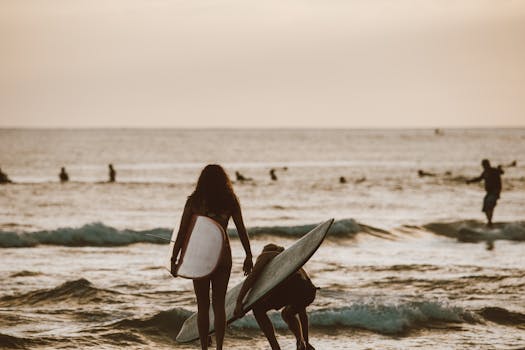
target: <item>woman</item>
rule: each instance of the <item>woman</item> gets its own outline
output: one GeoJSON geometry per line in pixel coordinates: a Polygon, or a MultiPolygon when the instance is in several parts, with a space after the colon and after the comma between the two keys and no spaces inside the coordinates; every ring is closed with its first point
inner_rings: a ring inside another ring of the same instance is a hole
{"type": "MultiPolygon", "coordinates": [[[[218,165],[212,164],[205,167],[202,171],[195,190],[188,198],[185,206],[176,240],[174,246],[172,262],[172,271],[176,271],[177,258],[191,223],[192,216],[197,215],[206,216],[216,221],[226,231],[230,217],[232,217],[237,228],[238,234],[246,254],[243,268],[245,275],[250,273],[253,266],[249,240],[243,221],[239,201],[233,190],[230,180],[222,167],[218,165]]],[[[209,292],[211,283],[212,293],[212,303],[215,316],[214,322],[217,346],[218,350],[222,349],[226,324],[225,307],[225,298],[232,265],[232,257],[228,237],[226,236],[225,248],[217,268],[209,277],[193,281],[198,307],[198,328],[202,350],[208,348],[209,312],[210,301],[209,292]]]]}

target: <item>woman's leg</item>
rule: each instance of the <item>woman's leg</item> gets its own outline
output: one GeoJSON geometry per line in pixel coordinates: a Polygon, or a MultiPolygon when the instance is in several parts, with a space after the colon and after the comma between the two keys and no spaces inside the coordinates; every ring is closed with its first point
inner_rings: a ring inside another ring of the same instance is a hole
{"type": "Polygon", "coordinates": [[[223,343],[226,325],[225,304],[225,297],[230,276],[231,270],[231,256],[230,261],[219,267],[217,271],[213,275],[211,283],[212,283],[212,303],[215,317],[214,320],[216,343],[216,350],[222,350],[223,343]]]}
{"type": "Polygon", "coordinates": [[[208,348],[209,317],[209,310],[210,302],[209,298],[210,280],[206,278],[206,279],[197,280],[193,280],[194,288],[197,300],[198,310],[198,315],[197,319],[199,335],[202,350],[207,350],[208,348]]]}

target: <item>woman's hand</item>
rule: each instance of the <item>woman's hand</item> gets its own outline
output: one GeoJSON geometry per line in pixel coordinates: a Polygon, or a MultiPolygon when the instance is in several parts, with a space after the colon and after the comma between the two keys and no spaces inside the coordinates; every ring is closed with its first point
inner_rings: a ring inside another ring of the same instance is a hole
{"type": "Polygon", "coordinates": [[[246,276],[250,273],[251,273],[253,266],[252,257],[251,255],[247,255],[244,262],[243,267],[244,275],[246,276]]]}

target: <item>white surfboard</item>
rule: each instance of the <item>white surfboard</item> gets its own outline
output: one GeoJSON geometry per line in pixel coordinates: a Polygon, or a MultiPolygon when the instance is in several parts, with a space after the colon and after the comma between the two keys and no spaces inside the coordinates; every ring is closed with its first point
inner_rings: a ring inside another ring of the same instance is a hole
{"type": "MultiPolygon", "coordinates": [[[[181,277],[193,279],[197,279],[205,277],[211,274],[217,266],[222,255],[225,239],[225,233],[222,227],[217,222],[210,218],[203,216],[194,216],[186,240],[182,246],[177,269],[174,274],[181,277]]],[[[167,261],[165,266],[171,273],[171,261],[173,248],[178,231],[176,228],[172,234],[170,246],[167,261]]]]}
{"type": "MultiPolygon", "coordinates": [[[[321,224],[305,235],[291,246],[279,254],[268,263],[257,280],[253,287],[245,298],[243,305],[243,310],[247,312],[252,308],[254,304],[293,273],[300,269],[310,258],[320,246],[333,222],[333,218],[321,224]]],[[[193,341],[199,338],[197,323],[197,313],[193,313],[184,323],[176,339],[180,343],[193,341]]],[[[236,305],[236,301],[243,282],[241,282],[233,288],[228,291],[226,295],[226,317],[228,324],[236,320],[233,314],[236,305]]],[[[210,307],[209,312],[210,326],[209,333],[213,333],[214,329],[214,317],[213,308],[210,307]]]]}

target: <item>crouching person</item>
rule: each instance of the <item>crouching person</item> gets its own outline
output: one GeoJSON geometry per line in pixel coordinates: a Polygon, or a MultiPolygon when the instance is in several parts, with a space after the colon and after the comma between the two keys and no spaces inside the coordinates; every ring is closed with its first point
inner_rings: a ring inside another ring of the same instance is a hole
{"type": "MultiPolygon", "coordinates": [[[[277,341],[273,325],[266,313],[271,310],[278,310],[282,309],[281,316],[291,331],[295,336],[298,350],[315,350],[313,346],[309,343],[308,326],[308,317],[306,311],[306,307],[310,305],[315,299],[317,289],[313,284],[305,271],[302,268],[296,272],[281,283],[266,296],[254,304],[253,309],[254,316],[259,326],[270,343],[272,350],[279,350],[281,349],[277,341]]],[[[244,282],[239,294],[234,312],[235,316],[240,317],[244,315],[242,308],[242,302],[245,296],[253,286],[265,266],[276,256],[285,249],[283,247],[273,244],[269,244],[264,247],[262,252],[257,259],[253,269],[244,282]]]]}

